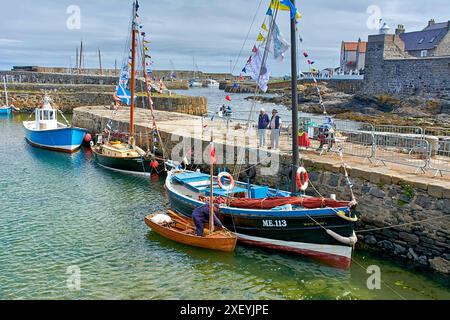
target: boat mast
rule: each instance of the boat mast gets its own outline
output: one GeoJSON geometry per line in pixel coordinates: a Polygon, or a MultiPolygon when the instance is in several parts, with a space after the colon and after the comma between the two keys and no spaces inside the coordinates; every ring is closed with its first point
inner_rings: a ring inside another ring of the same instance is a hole
{"type": "Polygon", "coordinates": [[[6,84],[6,76],[4,76],[3,79],[4,85],[5,97],[6,103],[6,107],[9,107],[8,96],[6,84]]]}
{"type": "MultiPolygon", "coordinates": [[[[213,206],[214,206],[213,202],[214,198],[213,184],[214,172],[214,164],[212,159],[210,159],[210,205],[209,226],[209,232],[211,235],[214,231],[214,210],[213,206]]],[[[212,149],[213,147],[214,149],[213,140],[213,131],[211,131],[210,154],[212,149]]]]}
{"type": "MultiPolygon", "coordinates": [[[[296,18],[291,19],[291,78],[292,109],[292,154],[292,173],[291,177],[292,183],[292,193],[296,194],[297,188],[295,174],[299,166],[299,157],[298,134],[299,127],[298,124],[298,99],[297,76],[297,52],[296,29],[296,18]]],[[[293,4],[295,8],[295,0],[291,0],[293,4]]]]}
{"type": "Polygon", "coordinates": [[[134,146],[135,142],[134,137],[134,116],[135,98],[134,100],[135,94],[135,75],[136,41],[136,15],[137,13],[136,2],[134,2],[133,7],[132,33],[132,51],[131,74],[131,96],[130,119],[130,133],[129,144],[134,146]]]}

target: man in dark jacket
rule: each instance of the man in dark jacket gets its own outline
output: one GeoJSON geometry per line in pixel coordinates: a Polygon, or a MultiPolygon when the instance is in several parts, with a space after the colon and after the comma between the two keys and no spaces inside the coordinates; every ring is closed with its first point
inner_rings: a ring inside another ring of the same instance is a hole
{"type": "MultiPolygon", "coordinates": [[[[196,235],[202,237],[204,236],[204,223],[209,222],[210,212],[210,207],[209,203],[207,203],[199,207],[194,210],[192,216],[194,223],[196,227],[196,235]]],[[[219,211],[219,207],[216,203],[213,207],[214,209],[214,225],[220,229],[223,229],[223,226],[221,222],[216,215],[219,211]]]]}
{"type": "Polygon", "coordinates": [[[272,117],[270,121],[271,137],[271,146],[270,148],[274,150],[278,150],[279,149],[279,145],[280,135],[282,127],[282,122],[277,110],[273,109],[272,113],[272,117]]]}
{"type": "Polygon", "coordinates": [[[267,142],[267,128],[270,122],[269,117],[263,108],[260,111],[258,122],[258,147],[265,147],[267,142]]]}

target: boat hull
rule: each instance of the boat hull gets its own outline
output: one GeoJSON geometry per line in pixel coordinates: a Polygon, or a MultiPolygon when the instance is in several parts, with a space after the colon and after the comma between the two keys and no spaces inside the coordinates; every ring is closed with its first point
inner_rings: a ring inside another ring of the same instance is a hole
{"type": "Polygon", "coordinates": [[[139,157],[119,158],[106,156],[99,153],[93,148],[93,152],[96,162],[101,166],[107,169],[127,174],[149,176],[153,173],[155,173],[155,169],[151,168],[150,164],[150,160],[147,160],[143,157],[139,157]]]}
{"type": "Polygon", "coordinates": [[[44,149],[69,153],[72,153],[78,151],[82,143],[87,130],[79,128],[72,128],[68,127],[49,130],[32,130],[27,128],[26,123],[24,123],[24,126],[26,134],[26,140],[30,145],[44,149]]]}
{"type": "MultiPolygon", "coordinates": [[[[234,251],[236,244],[237,240],[236,236],[224,236],[219,232],[210,236],[200,237],[193,234],[188,234],[174,228],[169,228],[155,223],[150,219],[155,215],[150,215],[145,218],[145,223],[155,232],[164,237],[169,239],[186,245],[193,246],[206,249],[222,251],[229,252],[234,251]]],[[[192,221],[190,220],[186,222],[193,227],[192,221]]]]}
{"type": "Polygon", "coordinates": [[[12,108],[10,107],[6,108],[0,108],[0,115],[10,115],[12,111],[12,108]]]}
{"type": "MultiPolygon", "coordinates": [[[[330,214],[330,209],[305,209],[284,213],[279,211],[243,209],[226,207],[222,207],[218,216],[226,228],[236,233],[240,242],[246,244],[259,247],[304,255],[331,266],[345,269],[351,266],[352,247],[339,242],[326,233],[324,227],[344,237],[353,237],[354,224],[341,218],[334,213],[330,214]],[[310,217],[316,221],[315,223],[310,217]]],[[[197,200],[177,193],[170,185],[170,177],[166,182],[166,188],[170,203],[173,209],[186,216],[190,217],[194,209],[204,203],[197,200]]],[[[347,208],[339,208],[336,210],[344,210],[347,208]]]]}

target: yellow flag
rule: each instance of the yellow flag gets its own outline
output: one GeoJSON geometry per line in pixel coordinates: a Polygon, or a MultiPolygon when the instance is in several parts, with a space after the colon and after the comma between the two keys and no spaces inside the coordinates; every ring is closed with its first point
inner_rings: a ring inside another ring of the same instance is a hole
{"type": "MultiPolygon", "coordinates": [[[[284,4],[280,3],[280,1],[278,0],[271,0],[270,8],[272,9],[276,9],[278,7],[279,10],[286,11],[290,11],[290,7],[284,4]]],[[[300,20],[302,16],[301,15],[297,10],[296,17],[297,21],[299,18],[300,20]]]]}
{"type": "Polygon", "coordinates": [[[265,38],[260,32],[257,39],[258,42],[264,42],[265,40],[265,38]]]}
{"type": "Polygon", "coordinates": [[[269,30],[266,25],[265,22],[263,23],[261,28],[267,32],[269,31],[269,30]]]}

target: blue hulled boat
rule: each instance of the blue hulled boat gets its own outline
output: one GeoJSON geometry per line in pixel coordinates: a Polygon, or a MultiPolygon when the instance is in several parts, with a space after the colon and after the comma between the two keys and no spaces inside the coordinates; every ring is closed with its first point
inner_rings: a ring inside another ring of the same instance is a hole
{"type": "Polygon", "coordinates": [[[26,141],[33,146],[45,149],[70,153],[77,151],[80,148],[87,130],[85,129],[72,127],[58,122],[57,119],[57,110],[52,108],[50,102],[50,98],[46,96],[44,99],[43,107],[35,109],[35,120],[22,122],[26,132],[26,141]]]}
{"type": "Polygon", "coordinates": [[[1,106],[3,107],[0,107],[0,115],[10,115],[12,111],[12,107],[5,106],[1,106]]]}
{"type": "MultiPolygon", "coordinates": [[[[355,216],[351,209],[354,204],[351,202],[294,195],[286,191],[271,189],[267,187],[238,182],[231,188],[223,188],[218,184],[219,178],[215,178],[213,192],[216,200],[222,200],[218,216],[229,231],[236,232],[239,242],[255,246],[300,254],[310,257],[332,266],[340,268],[348,268],[351,264],[352,251],[356,238],[354,231],[355,216]]],[[[167,194],[172,208],[183,215],[190,217],[194,209],[204,204],[209,194],[210,176],[202,173],[178,169],[168,172],[166,183],[167,194]]]]}

